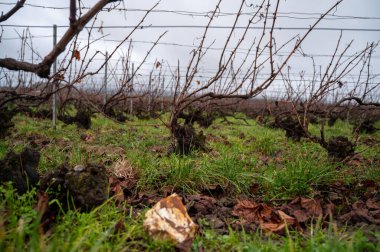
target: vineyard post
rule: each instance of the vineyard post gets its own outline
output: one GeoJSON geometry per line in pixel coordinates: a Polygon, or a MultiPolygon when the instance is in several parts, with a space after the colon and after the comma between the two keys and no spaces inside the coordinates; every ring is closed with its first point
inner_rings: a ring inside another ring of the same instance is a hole
{"type": "Polygon", "coordinates": [[[161,88],[162,92],[161,105],[161,110],[163,113],[164,109],[164,105],[165,91],[165,85],[164,87],[165,83],[165,75],[162,80],[161,88]]]}
{"type": "MultiPolygon", "coordinates": [[[[55,78],[53,81],[52,90],[53,94],[52,95],[52,117],[53,129],[56,130],[56,89],[57,81],[55,78]]],[[[53,46],[55,49],[57,42],[57,26],[55,23],[53,26],[53,46]]],[[[55,75],[57,71],[57,61],[55,58],[53,66],[53,71],[55,75]]]]}
{"type": "Polygon", "coordinates": [[[106,105],[107,97],[107,86],[108,70],[108,53],[106,50],[105,59],[105,64],[104,81],[104,89],[103,104],[106,105]]]}
{"type": "Polygon", "coordinates": [[[149,75],[148,90],[148,113],[150,116],[151,110],[151,92],[152,76],[152,70],[149,75]]]}
{"type": "Polygon", "coordinates": [[[135,75],[134,68],[134,63],[132,63],[132,77],[130,87],[130,97],[131,95],[130,102],[130,114],[133,115],[133,100],[132,96],[134,81],[134,73],[135,75]]]}

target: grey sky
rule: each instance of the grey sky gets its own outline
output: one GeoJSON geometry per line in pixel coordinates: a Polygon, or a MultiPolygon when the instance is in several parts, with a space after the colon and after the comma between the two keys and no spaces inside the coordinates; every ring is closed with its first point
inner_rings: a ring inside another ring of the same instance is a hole
{"type": "MultiPolygon", "coordinates": [[[[380,29],[380,16],[377,12],[380,8],[380,0],[344,0],[338,8],[331,13],[339,17],[331,16],[321,22],[317,27],[371,29],[380,29]],[[376,17],[371,19],[351,18],[353,17],[376,17]]],[[[323,13],[336,2],[329,0],[288,0],[281,1],[279,9],[278,27],[299,27],[308,28],[318,18],[318,13],[323,13]]],[[[141,61],[151,44],[147,43],[153,41],[166,30],[169,31],[160,42],[167,43],[174,43],[182,45],[197,45],[204,29],[178,28],[157,28],[137,30],[132,37],[134,42],[132,60],[137,63],[141,61]]],[[[9,20],[1,24],[8,25],[68,25],[68,10],[55,10],[26,6],[9,20]]],[[[302,47],[305,53],[323,55],[315,58],[318,65],[326,65],[328,58],[324,56],[333,54],[340,32],[338,31],[317,31],[313,32],[307,39],[302,47]]],[[[152,63],[157,59],[163,59],[168,65],[175,66],[179,59],[184,69],[189,60],[191,47],[167,45],[158,45],[149,57],[146,63],[152,63]]],[[[191,16],[172,13],[155,12],[150,14],[143,25],[205,25],[208,21],[207,16],[191,16]]],[[[195,12],[208,12],[214,10],[217,0],[162,0],[155,10],[163,10],[195,12]]],[[[115,26],[133,25],[137,24],[144,13],[136,11],[122,12],[114,10],[110,12],[100,12],[95,26],[115,26]]],[[[103,52],[112,50],[117,44],[108,40],[121,40],[127,35],[130,29],[105,29],[93,31],[91,40],[106,35],[106,37],[93,44],[91,48],[92,52],[98,50],[103,52]]],[[[347,53],[352,53],[365,47],[367,43],[380,41],[380,31],[343,31],[342,47],[354,39],[353,45],[347,53]]],[[[20,44],[17,33],[21,34],[24,28],[4,27],[3,38],[0,44],[0,57],[18,57],[20,44]]],[[[214,41],[213,47],[218,48],[223,47],[228,29],[212,29],[209,33],[207,39],[208,44],[214,41]]],[[[202,63],[202,68],[205,76],[216,68],[220,51],[212,49],[202,63]]],[[[43,37],[33,39],[33,48],[43,57],[52,47],[52,37],[43,37]]],[[[132,10],[139,9],[147,9],[153,6],[158,1],[148,0],[124,0],[125,8],[132,10]]],[[[281,31],[275,30],[276,44],[281,44],[296,34],[304,34],[306,30],[291,30],[281,31]]],[[[297,56],[291,62],[292,70],[296,73],[302,70],[311,71],[311,63],[297,56]]],[[[69,1],[26,0],[28,4],[57,7],[68,7],[69,1]]],[[[220,12],[235,13],[241,1],[234,0],[224,0],[221,7],[220,12]]],[[[221,15],[212,24],[216,26],[231,26],[235,17],[221,15]]],[[[35,36],[52,36],[52,28],[30,28],[31,34],[35,36]]],[[[259,30],[253,30],[248,33],[246,40],[241,47],[246,49],[253,41],[255,36],[259,35],[259,30]]],[[[378,49],[374,56],[372,63],[374,73],[380,73],[380,53],[378,49]]],[[[243,12],[253,11],[249,4],[257,5],[259,1],[249,0],[243,12]]],[[[85,29],[80,36],[82,47],[88,38],[85,29]]],[[[121,54],[127,50],[127,43],[115,55],[114,60],[118,59],[121,54]]],[[[237,30],[232,38],[235,43],[240,36],[241,30],[237,30]]],[[[248,16],[243,16],[238,25],[245,26],[248,16]]],[[[7,11],[11,6],[0,4],[0,11],[7,11]]],[[[83,1],[85,6],[90,6],[96,2],[95,0],[83,1]]],[[[0,3],[14,3],[16,0],[0,0],[0,3]]],[[[63,34],[66,28],[58,28],[58,36],[63,34]]],[[[31,59],[31,52],[27,49],[26,58],[31,59]]],[[[148,64],[142,70],[148,71],[152,66],[148,64]]],[[[124,8],[122,4],[117,7],[124,8]]],[[[99,56],[98,61],[103,60],[99,56]]]]}

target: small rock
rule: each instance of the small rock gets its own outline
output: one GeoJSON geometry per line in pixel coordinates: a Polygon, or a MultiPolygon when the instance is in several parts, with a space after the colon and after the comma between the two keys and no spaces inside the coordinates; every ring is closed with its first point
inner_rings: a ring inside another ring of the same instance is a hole
{"type": "Polygon", "coordinates": [[[191,247],[192,242],[197,231],[198,227],[189,216],[184,205],[183,205],[181,200],[177,194],[173,194],[161,200],[151,209],[146,213],[145,217],[144,226],[152,237],[156,239],[166,239],[172,241],[176,246],[178,248],[184,251],[189,251],[191,247]]]}

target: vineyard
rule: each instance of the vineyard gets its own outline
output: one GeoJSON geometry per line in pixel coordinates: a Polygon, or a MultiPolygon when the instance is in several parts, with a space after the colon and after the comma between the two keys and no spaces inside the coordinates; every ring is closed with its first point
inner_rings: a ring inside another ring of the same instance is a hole
{"type": "Polygon", "coordinates": [[[378,30],[371,27],[339,27],[339,22],[376,23],[380,17],[341,14],[341,9],[349,8],[351,1],[339,0],[316,13],[302,11],[303,5],[292,11],[292,3],[280,1],[215,1],[206,7],[182,10],[163,2],[139,3],[118,0],[76,1],[42,4],[38,1],[19,0],[1,2],[0,31],[0,251],[380,251],[380,81],[378,71],[378,30]],[[29,22],[21,16],[35,10],[42,17],[29,22]],[[55,15],[61,24],[47,22],[44,15],[55,15]],[[355,40],[354,34],[366,34],[355,40]]]}

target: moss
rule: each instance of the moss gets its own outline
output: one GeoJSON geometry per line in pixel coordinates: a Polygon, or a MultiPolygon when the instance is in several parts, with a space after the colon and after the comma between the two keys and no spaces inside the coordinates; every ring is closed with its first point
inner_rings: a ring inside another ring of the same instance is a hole
{"type": "Polygon", "coordinates": [[[57,170],[44,177],[42,185],[43,188],[49,188],[50,194],[53,194],[55,198],[59,199],[61,202],[65,202],[67,192],[73,199],[76,207],[82,210],[89,210],[100,205],[106,201],[108,197],[108,178],[104,166],[95,164],[89,164],[85,166],[78,165],[71,169],[70,169],[65,165],[60,166],[57,170]]]}

